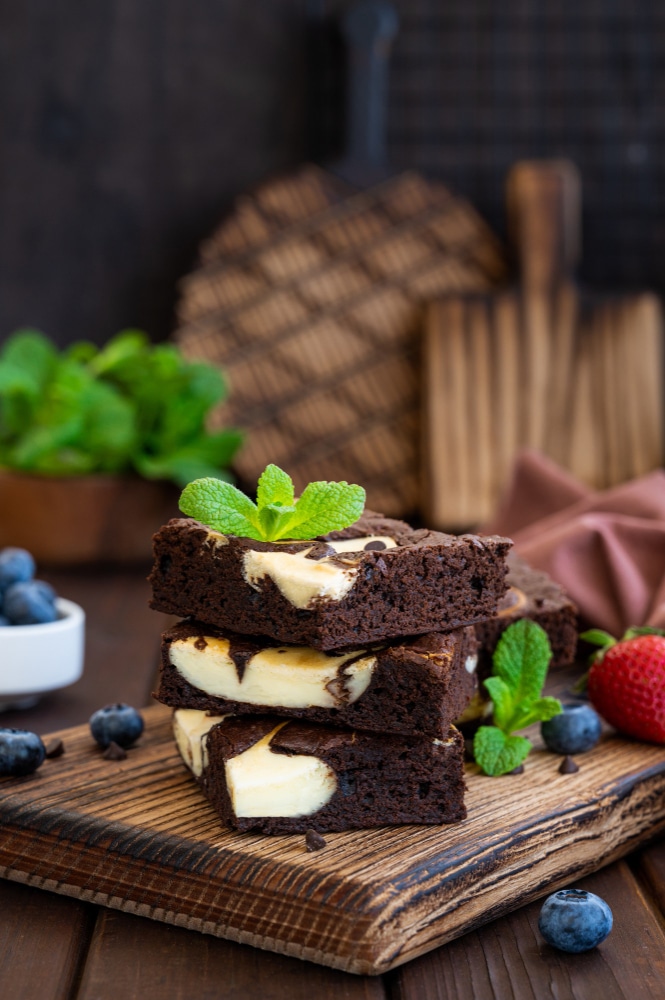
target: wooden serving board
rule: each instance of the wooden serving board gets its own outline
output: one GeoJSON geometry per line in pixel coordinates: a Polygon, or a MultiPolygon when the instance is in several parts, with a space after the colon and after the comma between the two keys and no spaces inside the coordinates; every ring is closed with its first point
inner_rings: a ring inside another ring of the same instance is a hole
{"type": "Polygon", "coordinates": [[[580,772],[566,776],[558,775],[559,758],[545,751],[532,753],[523,775],[489,779],[470,767],[468,778],[468,820],[456,826],[387,828],[328,835],[326,849],[307,854],[303,836],[269,838],[224,830],[177,755],[171,738],[170,711],[160,706],[146,710],[146,734],[123,762],[106,761],[91,740],[87,725],[64,731],[65,755],[46,762],[34,776],[0,781],[0,876],[78,898],[356,973],[375,974],[391,969],[622,855],[665,828],[665,749],[610,737],[580,759],[580,772]]]}

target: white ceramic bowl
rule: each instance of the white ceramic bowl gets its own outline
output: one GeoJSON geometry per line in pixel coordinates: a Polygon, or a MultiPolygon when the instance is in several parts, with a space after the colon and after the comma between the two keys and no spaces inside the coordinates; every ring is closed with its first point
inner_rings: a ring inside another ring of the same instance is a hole
{"type": "Polygon", "coordinates": [[[84,650],[85,615],[83,609],[75,603],[63,598],[56,598],[56,606],[59,616],[55,622],[42,624],[18,626],[0,626],[0,708],[25,707],[36,700],[36,696],[71,684],[80,678],[83,670],[84,650]]]}

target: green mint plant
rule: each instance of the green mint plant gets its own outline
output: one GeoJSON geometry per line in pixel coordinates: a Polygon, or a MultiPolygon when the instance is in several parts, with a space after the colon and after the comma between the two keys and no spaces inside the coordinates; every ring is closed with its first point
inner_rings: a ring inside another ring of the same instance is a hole
{"type": "Polygon", "coordinates": [[[256,503],[231,484],[210,478],[199,479],[186,486],[181,495],[180,508],[182,512],[221,532],[266,541],[311,539],[334,530],[341,530],[358,520],[364,510],[365,492],[362,487],[344,482],[312,482],[304,489],[299,499],[295,499],[293,482],[288,474],[271,463],[259,477],[256,503]]]}
{"type": "Polygon", "coordinates": [[[546,721],[563,711],[559,699],[541,696],[552,653],[546,632],[536,623],[528,619],[521,619],[511,624],[504,632],[493,654],[493,675],[485,680],[484,684],[493,702],[493,725],[480,727],[475,734],[473,747],[475,760],[485,774],[494,776],[511,772],[523,762],[532,748],[531,742],[525,737],[516,735],[516,731],[538,722],[546,721]]]}
{"type": "Polygon", "coordinates": [[[101,348],[89,342],[77,342],[61,352],[37,330],[23,329],[10,336],[0,351],[0,467],[23,472],[55,476],[137,473],[147,479],[169,479],[182,486],[200,475],[230,479],[227,468],[243,438],[237,430],[207,431],[206,421],[211,409],[225,397],[226,389],[222,373],[208,365],[186,361],[173,344],[152,345],[143,331],[125,329],[101,348]]]}

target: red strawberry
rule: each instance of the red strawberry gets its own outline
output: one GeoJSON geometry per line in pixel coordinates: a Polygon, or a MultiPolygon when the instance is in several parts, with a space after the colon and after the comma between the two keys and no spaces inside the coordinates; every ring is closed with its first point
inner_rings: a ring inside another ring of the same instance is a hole
{"type": "MultiPolygon", "coordinates": [[[[658,634],[641,634],[638,629],[630,630],[619,643],[607,636],[602,649],[597,652],[588,675],[588,695],[595,708],[615,729],[644,741],[665,744],[665,636],[658,634]]],[[[595,631],[595,642],[602,633],[595,631]]]]}

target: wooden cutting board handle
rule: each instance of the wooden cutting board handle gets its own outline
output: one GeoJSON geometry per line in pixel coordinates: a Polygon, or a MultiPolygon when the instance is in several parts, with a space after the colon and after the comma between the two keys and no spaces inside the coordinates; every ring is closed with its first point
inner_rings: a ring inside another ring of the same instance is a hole
{"type": "Polygon", "coordinates": [[[346,43],[347,59],[346,103],[346,150],[342,160],[332,166],[333,171],[354,185],[367,186],[379,182],[392,174],[387,164],[386,143],[386,130],[388,67],[391,47],[399,26],[396,8],[387,0],[362,0],[345,11],[340,27],[346,43]]]}
{"type": "Polygon", "coordinates": [[[522,283],[526,292],[548,291],[561,280],[570,277],[580,255],[581,229],[581,184],[578,170],[572,162],[565,160],[551,161],[523,161],[516,164],[509,173],[507,181],[507,205],[509,226],[519,265],[522,283]]]}

